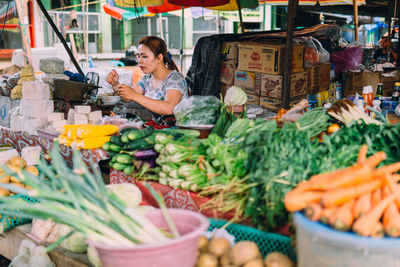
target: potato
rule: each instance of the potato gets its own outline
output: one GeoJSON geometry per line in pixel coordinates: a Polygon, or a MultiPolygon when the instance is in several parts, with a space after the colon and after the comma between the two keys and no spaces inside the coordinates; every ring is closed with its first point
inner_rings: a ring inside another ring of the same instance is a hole
{"type": "Polygon", "coordinates": [[[208,243],[208,239],[204,236],[200,236],[199,240],[198,241],[198,249],[205,252],[206,250],[207,252],[208,243]]]}
{"type": "Polygon", "coordinates": [[[247,262],[260,257],[260,252],[256,243],[249,241],[240,241],[235,244],[231,251],[231,262],[235,265],[241,265],[246,263],[247,262]]]}
{"type": "Polygon", "coordinates": [[[264,261],[266,267],[294,267],[294,265],[292,261],[284,254],[277,252],[270,252],[266,257],[264,261]]]}
{"type": "Polygon", "coordinates": [[[202,253],[199,258],[197,263],[197,267],[217,267],[218,265],[218,260],[216,256],[210,253],[202,253]]]}
{"type": "Polygon", "coordinates": [[[220,265],[223,266],[230,265],[231,261],[230,263],[230,250],[226,251],[220,258],[220,265]]]}
{"type": "Polygon", "coordinates": [[[9,190],[2,188],[0,188],[0,196],[8,196],[10,194],[9,190]]]}
{"type": "Polygon", "coordinates": [[[244,264],[243,267],[264,267],[264,263],[262,259],[255,259],[253,260],[252,260],[244,264]]]}
{"type": "Polygon", "coordinates": [[[21,181],[17,178],[13,176],[9,176],[9,181],[12,183],[21,183],[21,181]]]}
{"type": "Polygon", "coordinates": [[[212,238],[210,242],[209,241],[208,249],[210,253],[212,253],[218,257],[220,257],[230,249],[230,244],[228,240],[224,238],[212,238]]]}
{"type": "Polygon", "coordinates": [[[9,184],[16,187],[25,188],[23,184],[21,183],[11,183],[9,184]]]}
{"type": "Polygon", "coordinates": [[[27,165],[26,160],[21,157],[17,156],[14,157],[9,160],[11,165],[16,166],[14,167],[25,168],[27,165]]]}
{"type": "Polygon", "coordinates": [[[7,175],[3,177],[0,176],[1,178],[0,179],[0,183],[9,183],[10,179],[10,176],[7,175]]]}
{"type": "Polygon", "coordinates": [[[40,175],[39,174],[39,172],[37,168],[35,167],[37,166],[30,165],[28,166],[26,166],[25,169],[26,171],[36,176],[40,175]]]}

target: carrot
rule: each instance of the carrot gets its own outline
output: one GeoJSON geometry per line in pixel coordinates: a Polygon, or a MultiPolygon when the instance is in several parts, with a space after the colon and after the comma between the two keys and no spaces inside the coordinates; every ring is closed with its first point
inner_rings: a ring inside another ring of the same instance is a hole
{"type": "Polygon", "coordinates": [[[352,186],[341,188],[331,190],[324,193],[321,199],[324,207],[329,208],[341,205],[351,200],[361,196],[369,192],[371,192],[381,187],[383,183],[381,179],[373,179],[375,180],[368,181],[364,183],[352,186]]]}
{"type": "Polygon", "coordinates": [[[373,228],[371,235],[373,237],[379,238],[383,237],[385,232],[384,229],[383,225],[382,223],[378,221],[373,228]]]}
{"type": "Polygon", "coordinates": [[[347,168],[336,170],[329,173],[316,174],[316,175],[311,176],[309,180],[301,184],[307,185],[311,183],[316,183],[317,181],[322,183],[323,182],[328,182],[335,178],[335,177],[343,175],[344,173],[353,172],[355,169],[360,168],[361,165],[360,164],[356,164],[347,168]]]}
{"type": "Polygon", "coordinates": [[[353,214],[354,218],[358,218],[358,217],[363,215],[368,212],[371,208],[372,207],[371,202],[371,192],[369,192],[361,196],[357,199],[353,208],[353,214]]]}
{"type": "Polygon", "coordinates": [[[310,203],[305,209],[305,214],[308,219],[312,221],[316,221],[320,220],[320,219],[322,215],[322,208],[320,204],[316,203],[310,203]]]}
{"type": "Polygon", "coordinates": [[[385,152],[381,151],[379,152],[378,152],[373,155],[365,160],[365,164],[366,164],[372,168],[375,168],[379,163],[387,158],[387,156],[385,152]]]}
{"type": "Polygon", "coordinates": [[[383,226],[385,231],[388,235],[392,237],[396,237],[400,236],[400,214],[395,203],[393,201],[386,209],[383,214],[383,226]]]}
{"type": "Polygon", "coordinates": [[[382,199],[381,188],[379,188],[372,192],[371,202],[372,200],[372,207],[375,207],[382,199]]]}
{"type": "Polygon", "coordinates": [[[400,162],[398,162],[384,166],[381,167],[376,169],[380,174],[389,173],[394,173],[400,170],[400,162]]]}
{"type": "Polygon", "coordinates": [[[400,208],[400,192],[397,188],[396,185],[397,179],[396,181],[397,176],[396,174],[393,178],[393,175],[389,175],[387,172],[384,176],[384,180],[390,191],[390,192],[395,194],[396,196],[395,203],[396,201],[397,208],[400,208]]]}
{"type": "Polygon", "coordinates": [[[364,163],[366,159],[368,148],[369,147],[365,144],[363,145],[362,145],[359,151],[357,162],[358,163],[364,163]]]}
{"type": "MultiPolygon", "coordinates": [[[[325,224],[329,224],[330,220],[328,219],[332,218],[332,217],[336,210],[336,208],[326,209],[325,207],[323,210],[322,208],[322,212],[321,216],[320,221],[325,224]]],[[[331,219],[331,220],[333,224],[333,219],[331,219]]]]}
{"type": "Polygon", "coordinates": [[[353,230],[354,232],[363,236],[370,236],[373,232],[375,225],[377,224],[385,210],[393,201],[395,197],[395,194],[392,194],[380,201],[381,202],[365,215],[359,218],[354,222],[353,226],[353,230]]]}
{"type": "Polygon", "coordinates": [[[306,183],[302,184],[301,189],[303,190],[307,189],[308,190],[328,190],[336,188],[350,185],[362,182],[373,176],[369,175],[371,171],[370,167],[364,164],[359,164],[354,166],[355,167],[344,172],[338,173],[332,172],[332,177],[329,178],[310,180],[306,183]]]}
{"type": "Polygon", "coordinates": [[[332,226],[337,230],[344,231],[348,231],[353,223],[354,217],[352,212],[355,201],[354,199],[353,199],[339,207],[334,214],[334,221],[332,226]]]}
{"type": "Polygon", "coordinates": [[[284,201],[286,209],[290,212],[293,212],[301,210],[311,203],[320,201],[321,198],[323,193],[321,192],[313,191],[309,191],[301,192],[294,190],[292,190],[286,194],[284,201]]]}

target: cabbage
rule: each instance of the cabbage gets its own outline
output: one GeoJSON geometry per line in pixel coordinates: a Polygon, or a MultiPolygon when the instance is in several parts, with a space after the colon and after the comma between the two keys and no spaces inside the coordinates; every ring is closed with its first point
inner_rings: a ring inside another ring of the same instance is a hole
{"type": "MultiPolygon", "coordinates": [[[[74,232],[74,233],[60,244],[61,247],[71,252],[80,253],[85,253],[87,250],[87,243],[85,242],[85,238],[82,233],[78,232],[74,232]]],[[[66,225],[61,224],[59,227],[58,232],[58,237],[60,238],[66,235],[73,230],[72,228],[66,225]]]]}
{"type": "Polygon", "coordinates": [[[142,194],[139,188],[135,185],[131,183],[123,183],[119,184],[110,184],[106,186],[107,190],[112,193],[116,195],[126,206],[128,208],[134,208],[140,205],[140,204],[142,200],[142,194]]]}
{"type": "Polygon", "coordinates": [[[90,245],[89,245],[87,250],[87,254],[89,262],[95,267],[101,267],[101,264],[97,251],[94,246],[90,245]]]}
{"type": "Polygon", "coordinates": [[[144,215],[149,211],[155,210],[156,209],[152,206],[139,206],[133,209],[135,210],[135,211],[141,215],[144,215]]]}
{"type": "Polygon", "coordinates": [[[245,92],[240,87],[236,86],[231,86],[227,91],[224,100],[225,105],[229,106],[238,105],[244,105],[247,101],[247,96],[245,92]]]}

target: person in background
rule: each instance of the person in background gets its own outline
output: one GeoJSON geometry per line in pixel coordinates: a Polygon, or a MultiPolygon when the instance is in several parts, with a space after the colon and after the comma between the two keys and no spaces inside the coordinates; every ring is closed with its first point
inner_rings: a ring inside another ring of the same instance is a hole
{"type": "Polygon", "coordinates": [[[163,115],[172,115],[175,106],[184,98],[188,97],[188,89],[183,75],[177,71],[179,70],[167,50],[167,46],[163,39],[155,36],[147,36],[139,40],[137,55],[138,65],[145,75],[135,84],[131,87],[123,84],[119,84],[119,77],[116,71],[112,70],[108,75],[106,79],[108,83],[112,85],[115,92],[126,102],[134,101],[156,114],[163,115]]]}
{"type": "Polygon", "coordinates": [[[395,52],[394,53],[394,48],[392,43],[388,37],[383,37],[379,42],[380,47],[375,51],[373,57],[372,61],[373,63],[382,64],[387,62],[391,63],[395,63],[397,58],[397,56],[395,52]]]}

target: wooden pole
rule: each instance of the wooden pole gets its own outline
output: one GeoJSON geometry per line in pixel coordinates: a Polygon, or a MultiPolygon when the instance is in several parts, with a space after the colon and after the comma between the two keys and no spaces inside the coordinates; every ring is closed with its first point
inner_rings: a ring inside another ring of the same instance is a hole
{"type": "Polygon", "coordinates": [[[180,71],[183,75],[184,74],[183,63],[183,58],[184,40],[184,33],[185,35],[184,26],[184,6],[182,6],[181,20],[180,23],[181,31],[180,48],[180,71]]]}
{"type": "Polygon", "coordinates": [[[359,26],[358,19],[358,0],[353,0],[354,4],[353,7],[354,5],[354,34],[355,36],[354,41],[358,41],[358,24],[359,26]]]}
{"type": "Polygon", "coordinates": [[[244,31],[244,25],[241,9],[241,0],[236,0],[237,6],[238,6],[239,18],[241,30],[241,33],[245,32],[244,31]]]}
{"type": "Polygon", "coordinates": [[[290,95],[291,75],[292,63],[293,47],[294,25],[294,20],[296,16],[297,9],[299,0],[289,0],[288,9],[287,29],[286,32],[286,44],[284,56],[284,62],[285,62],[283,72],[282,100],[282,104],[283,108],[288,109],[289,107],[290,95]]]}

